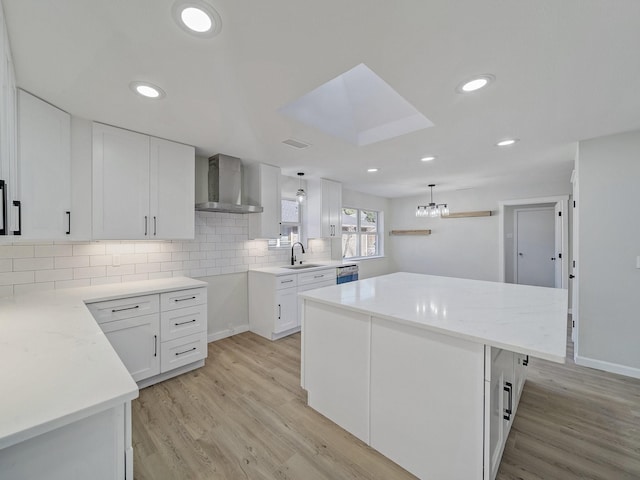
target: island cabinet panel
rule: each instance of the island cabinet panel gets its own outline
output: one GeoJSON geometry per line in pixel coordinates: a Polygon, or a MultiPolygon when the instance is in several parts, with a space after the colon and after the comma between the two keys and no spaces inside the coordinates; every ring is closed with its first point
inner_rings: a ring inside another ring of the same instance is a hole
{"type": "Polygon", "coordinates": [[[483,476],[484,382],[484,346],[449,336],[373,317],[371,332],[371,393],[370,398],[371,446],[420,478],[481,480],[483,476]]]}
{"type": "Polygon", "coordinates": [[[306,378],[305,385],[308,391],[308,405],[363,441],[369,444],[369,383],[370,361],[370,316],[312,302],[306,302],[304,314],[304,366],[306,378]]]}

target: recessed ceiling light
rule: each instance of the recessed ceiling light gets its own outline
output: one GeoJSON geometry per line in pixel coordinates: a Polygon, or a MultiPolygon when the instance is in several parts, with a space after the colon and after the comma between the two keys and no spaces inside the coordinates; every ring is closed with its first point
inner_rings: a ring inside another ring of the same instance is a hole
{"type": "Polygon", "coordinates": [[[496,146],[503,147],[511,146],[520,140],[516,139],[506,138],[508,139],[504,139],[496,143],[496,146]]]}
{"type": "Polygon", "coordinates": [[[221,29],[221,17],[213,7],[203,0],[178,0],[173,5],[172,12],[174,19],[180,28],[193,35],[201,37],[211,37],[217,35],[221,29]]]}
{"type": "Polygon", "coordinates": [[[469,80],[465,81],[458,85],[457,89],[458,93],[468,93],[476,91],[485,87],[495,80],[494,76],[490,74],[482,74],[484,75],[479,75],[469,80]]]}
{"type": "Polygon", "coordinates": [[[146,82],[135,81],[130,83],[130,88],[136,93],[147,98],[156,99],[162,98],[166,96],[165,92],[159,87],[150,83],[146,82]]]}
{"type": "Polygon", "coordinates": [[[366,170],[368,171],[366,172],[373,173],[377,172],[380,170],[377,168],[370,168],[366,170]]]}
{"type": "Polygon", "coordinates": [[[426,156],[420,159],[422,160],[420,161],[424,162],[428,162],[433,160],[437,157],[433,156],[426,156]]]}

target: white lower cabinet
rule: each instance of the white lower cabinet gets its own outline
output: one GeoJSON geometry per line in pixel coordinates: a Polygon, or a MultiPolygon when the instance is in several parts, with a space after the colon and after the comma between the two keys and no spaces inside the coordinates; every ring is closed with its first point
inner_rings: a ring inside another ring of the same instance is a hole
{"type": "Polygon", "coordinates": [[[150,385],[200,366],[207,355],[207,296],[206,287],[201,287],[162,293],[110,300],[88,304],[89,309],[133,378],[141,387],[150,385]]]}
{"type": "Polygon", "coordinates": [[[101,328],[131,375],[136,382],[160,373],[159,337],[160,331],[159,318],[158,314],[153,314],[125,319],[102,324],[101,328]]]}
{"type": "Polygon", "coordinates": [[[271,340],[275,340],[299,331],[301,326],[302,300],[298,298],[298,293],[313,289],[336,284],[336,267],[327,267],[301,273],[295,273],[284,275],[277,275],[261,271],[249,271],[248,289],[249,297],[249,323],[251,331],[271,340]]]}

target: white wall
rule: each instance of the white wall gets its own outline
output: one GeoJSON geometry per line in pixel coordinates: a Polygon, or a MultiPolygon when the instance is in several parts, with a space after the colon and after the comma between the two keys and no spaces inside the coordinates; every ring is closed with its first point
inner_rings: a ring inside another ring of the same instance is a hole
{"type": "MultiPolygon", "coordinates": [[[[362,279],[386,274],[395,271],[392,260],[393,254],[392,246],[388,240],[388,235],[390,219],[391,204],[391,200],[386,198],[374,196],[342,188],[342,205],[345,207],[362,208],[369,209],[381,212],[383,219],[383,224],[384,232],[382,232],[380,239],[383,244],[384,256],[380,258],[367,259],[359,261],[359,278],[362,279]]],[[[342,249],[341,241],[337,241],[332,244],[333,249],[342,249]]]]}
{"type": "Polygon", "coordinates": [[[448,203],[451,212],[492,210],[492,217],[453,218],[449,219],[415,217],[416,205],[428,203],[428,193],[418,196],[391,200],[391,229],[432,229],[432,234],[428,236],[390,236],[387,243],[393,250],[394,270],[429,274],[495,281],[499,281],[499,222],[503,220],[498,215],[500,201],[571,194],[570,178],[566,177],[536,185],[506,185],[489,188],[479,188],[456,191],[434,191],[434,200],[440,203],[448,203]]]}
{"type": "Polygon", "coordinates": [[[636,269],[636,258],[640,253],[640,189],[637,184],[640,177],[640,131],[581,141],[579,157],[576,163],[579,185],[578,211],[579,225],[579,242],[578,261],[579,313],[577,361],[583,364],[640,377],[640,294],[640,269],[636,269]]]}

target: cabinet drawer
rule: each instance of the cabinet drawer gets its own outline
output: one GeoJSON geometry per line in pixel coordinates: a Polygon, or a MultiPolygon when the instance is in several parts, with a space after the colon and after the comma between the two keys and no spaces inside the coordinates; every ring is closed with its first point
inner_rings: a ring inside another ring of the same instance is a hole
{"type": "Polygon", "coordinates": [[[335,285],[336,281],[336,270],[334,266],[333,268],[320,270],[298,274],[298,285],[304,285],[316,283],[321,282],[325,282],[328,280],[332,280],[335,285]]]}
{"type": "Polygon", "coordinates": [[[206,304],[207,300],[207,287],[199,287],[201,288],[188,289],[160,294],[160,302],[161,310],[164,311],[193,306],[198,305],[206,304]]]}
{"type": "Polygon", "coordinates": [[[291,275],[287,275],[275,277],[276,289],[288,288],[297,286],[298,274],[293,274],[291,275]]]}
{"type": "Polygon", "coordinates": [[[161,312],[161,337],[163,342],[196,333],[207,332],[207,305],[199,305],[192,307],[161,312]]]}
{"type": "Polygon", "coordinates": [[[147,295],[145,296],[140,296],[87,304],[89,310],[99,324],[129,318],[152,314],[159,312],[159,295],[147,295]]]}
{"type": "Polygon", "coordinates": [[[206,358],[207,354],[207,350],[206,333],[198,333],[161,343],[161,373],[163,373],[187,364],[206,358]]]}

